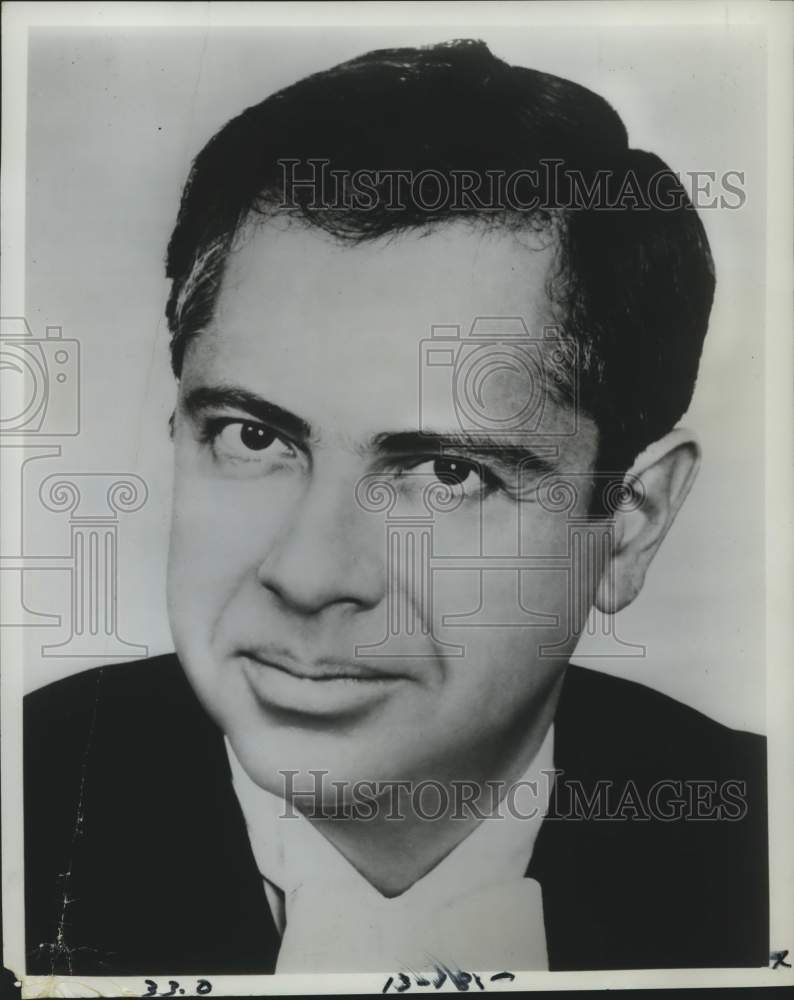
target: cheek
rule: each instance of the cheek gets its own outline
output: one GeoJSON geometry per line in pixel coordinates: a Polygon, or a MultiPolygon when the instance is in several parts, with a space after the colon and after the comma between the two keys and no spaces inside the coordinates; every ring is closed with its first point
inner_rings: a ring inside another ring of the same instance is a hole
{"type": "MultiPolygon", "coordinates": [[[[447,627],[456,628],[455,616],[472,616],[465,623],[472,631],[476,625],[498,642],[507,641],[492,626],[509,624],[513,633],[522,625],[535,629],[552,624],[550,617],[566,617],[572,554],[568,532],[568,519],[542,510],[537,504],[522,504],[506,500],[493,500],[477,515],[439,517],[434,527],[432,550],[435,561],[432,586],[436,614],[448,618],[447,627]]],[[[526,637],[526,627],[518,631],[526,637]]]]}
{"type": "MultiPolygon", "coordinates": [[[[464,647],[464,656],[448,658],[447,703],[470,721],[476,717],[482,726],[495,725],[525,711],[570,654],[574,642],[572,624],[578,610],[571,607],[571,571],[567,519],[524,508],[521,521],[515,507],[497,511],[490,521],[483,520],[483,531],[471,532],[460,553],[461,568],[433,573],[434,619],[445,622],[439,634],[442,639],[464,647]],[[510,561],[518,556],[531,561],[537,557],[537,566],[529,571],[510,561]],[[478,557],[488,557],[489,570],[477,569],[478,557]]],[[[449,528],[445,540],[452,547],[449,528]]]]}
{"type": "Polygon", "coordinates": [[[249,582],[256,588],[257,571],[282,522],[282,511],[260,484],[242,484],[185,472],[179,470],[175,483],[168,563],[168,598],[173,630],[187,642],[211,635],[235,594],[249,582]]]}

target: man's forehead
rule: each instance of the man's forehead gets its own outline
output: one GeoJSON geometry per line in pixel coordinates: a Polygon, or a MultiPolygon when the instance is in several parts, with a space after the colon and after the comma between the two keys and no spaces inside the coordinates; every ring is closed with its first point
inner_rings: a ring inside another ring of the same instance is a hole
{"type": "MultiPolygon", "coordinates": [[[[411,231],[350,245],[302,224],[279,219],[245,229],[238,247],[228,259],[215,314],[224,325],[267,299],[267,319],[288,330],[326,313],[333,318],[368,316],[386,328],[399,319],[412,325],[401,332],[418,340],[428,335],[434,324],[458,323],[467,328],[478,316],[523,316],[533,336],[550,320],[551,308],[546,285],[556,257],[554,240],[540,234],[520,237],[506,229],[457,221],[429,231],[411,231]]],[[[332,331],[321,328],[315,331],[318,338],[332,331]]]]}
{"type": "MultiPolygon", "coordinates": [[[[424,236],[409,234],[394,240],[378,240],[350,248],[302,226],[262,225],[230,256],[213,322],[189,347],[182,376],[189,390],[202,383],[234,386],[255,393],[321,428],[337,425],[350,438],[428,426],[443,433],[461,429],[454,406],[458,375],[456,365],[474,345],[485,357],[485,381],[474,379],[472,391],[498,422],[525,406],[525,397],[544,392],[547,369],[538,352],[550,350],[546,338],[551,316],[546,288],[554,250],[549,246],[524,246],[507,231],[487,231],[457,223],[424,236]],[[437,347],[443,347],[447,362],[436,365],[437,347]],[[499,363],[487,371],[492,348],[499,363]]],[[[546,407],[546,420],[553,418],[552,407],[546,407]]]]}

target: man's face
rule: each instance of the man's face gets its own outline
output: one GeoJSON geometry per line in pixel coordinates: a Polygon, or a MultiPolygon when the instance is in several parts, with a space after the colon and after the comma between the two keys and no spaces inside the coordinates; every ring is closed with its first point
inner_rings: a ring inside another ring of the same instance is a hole
{"type": "MultiPolygon", "coordinates": [[[[346,247],[299,226],[260,226],[229,259],[212,324],[191,341],[186,352],[175,418],[175,489],[169,570],[169,607],[177,652],[199,696],[256,782],[277,793],[284,790],[279,770],[299,771],[298,786],[309,769],[324,769],[335,780],[499,778],[524,769],[537,746],[537,727],[573,646],[592,596],[589,591],[569,607],[568,513],[546,509],[532,489],[548,469],[534,452],[557,445],[551,467],[582,473],[592,468],[598,439],[593,423],[579,415],[576,434],[561,435],[572,414],[546,394],[537,433],[511,432],[509,418],[539,387],[509,363],[497,366],[479,386],[478,407],[507,429],[496,441],[463,435],[453,404],[453,366],[429,368],[421,346],[435,324],[459,324],[464,337],[477,316],[522,316],[534,339],[551,320],[545,286],[554,251],[521,247],[509,233],[488,234],[456,224],[433,233],[346,247]],[[497,557],[556,556],[519,571],[497,557]],[[380,509],[374,477],[385,483],[392,509],[380,509]],[[446,494],[446,509],[425,505],[428,489],[446,494]]],[[[586,490],[576,508],[587,507],[586,490]]]]}

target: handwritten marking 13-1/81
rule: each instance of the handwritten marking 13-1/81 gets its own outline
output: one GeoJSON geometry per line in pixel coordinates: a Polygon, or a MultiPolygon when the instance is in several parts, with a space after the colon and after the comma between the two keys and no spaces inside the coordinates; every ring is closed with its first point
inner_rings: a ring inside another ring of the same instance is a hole
{"type": "MultiPolygon", "coordinates": [[[[141,994],[142,997],[159,997],[163,998],[181,996],[186,995],[186,989],[182,987],[178,981],[169,980],[168,983],[169,990],[164,992],[158,992],[158,983],[150,979],[144,979],[148,989],[146,993],[141,994]]],[[[211,993],[212,987],[210,981],[203,979],[199,979],[196,983],[195,989],[191,991],[191,995],[205,996],[211,993]]]]}
{"type": "MultiPolygon", "coordinates": [[[[444,966],[436,966],[436,973],[431,979],[419,974],[408,975],[404,973],[396,973],[388,978],[382,989],[382,994],[391,991],[398,993],[403,993],[413,988],[423,988],[430,987],[439,990],[445,982],[449,981],[459,992],[467,992],[471,986],[483,991],[486,989],[481,976],[475,973],[460,970],[454,971],[444,966]]],[[[511,982],[515,979],[514,974],[505,971],[489,976],[489,983],[497,983],[506,981],[511,982]]]]}

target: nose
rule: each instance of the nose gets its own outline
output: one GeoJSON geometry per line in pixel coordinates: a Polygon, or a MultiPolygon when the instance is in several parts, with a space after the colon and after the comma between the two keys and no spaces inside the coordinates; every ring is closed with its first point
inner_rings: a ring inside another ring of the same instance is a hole
{"type": "Polygon", "coordinates": [[[385,533],[379,519],[358,506],[355,494],[356,476],[337,468],[323,468],[321,463],[317,463],[297,504],[289,515],[258,567],[257,575],[260,583],[290,609],[303,615],[318,614],[333,605],[360,611],[377,606],[385,594],[385,533]]]}

